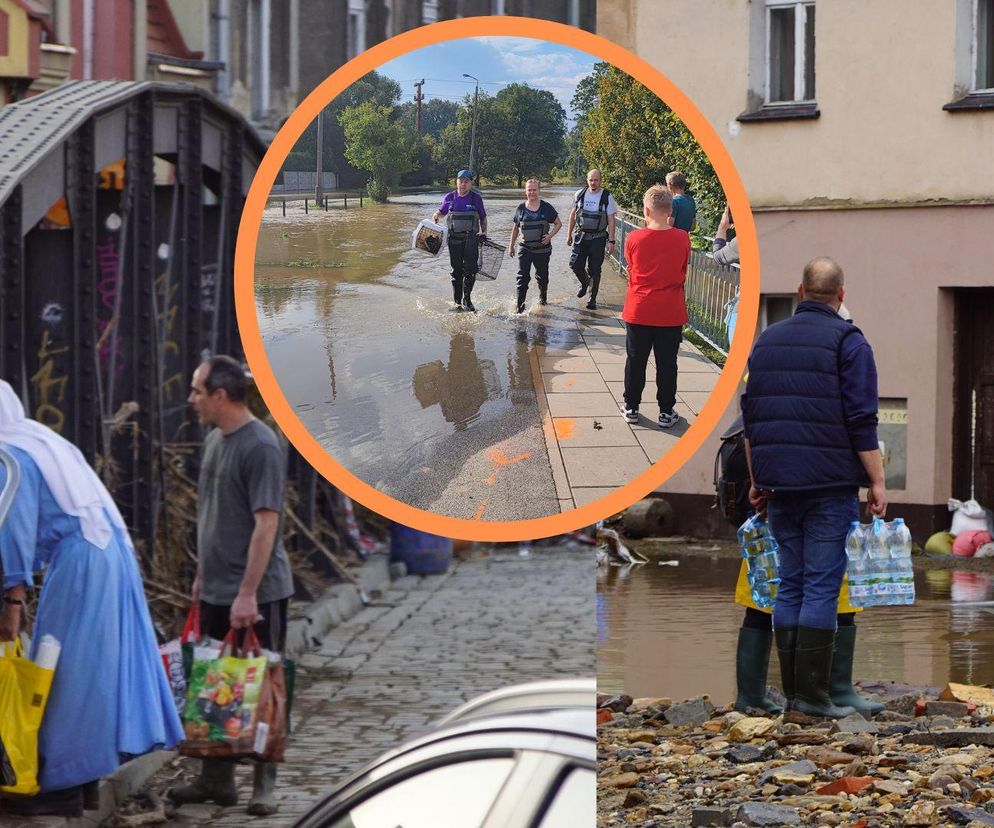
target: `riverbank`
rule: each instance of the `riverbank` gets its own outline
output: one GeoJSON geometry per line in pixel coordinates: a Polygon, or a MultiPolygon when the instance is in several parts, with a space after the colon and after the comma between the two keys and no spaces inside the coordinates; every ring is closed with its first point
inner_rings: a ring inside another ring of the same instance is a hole
{"type": "Polygon", "coordinates": [[[936,701],[937,689],[888,684],[874,686],[887,708],[872,721],[855,716],[834,723],[793,714],[771,718],[736,713],[728,707],[716,708],[706,696],[678,703],[668,698],[599,697],[598,715],[598,827],[638,825],[642,828],[678,826],[776,826],[805,825],[868,828],[887,826],[994,825],[994,708],[936,701]]]}

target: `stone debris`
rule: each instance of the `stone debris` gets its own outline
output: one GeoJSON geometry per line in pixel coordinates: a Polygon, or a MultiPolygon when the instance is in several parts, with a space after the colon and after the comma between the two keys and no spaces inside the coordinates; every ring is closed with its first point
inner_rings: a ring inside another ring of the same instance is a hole
{"type": "Polygon", "coordinates": [[[994,825],[994,716],[966,702],[947,700],[935,707],[935,689],[898,686],[889,694],[884,684],[877,691],[886,705],[900,699],[900,704],[869,721],[856,714],[835,723],[794,714],[765,717],[714,707],[707,696],[662,706],[670,699],[642,699],[615,714],[615,720],[598,728],[600,778],[598,800],[598,828],[639,825],[654,828],[782,826],[881,828],[896,826],[994,825]],[[936,716],[912,716],[917,702],[921,711],[933,710],[936,716]]]}

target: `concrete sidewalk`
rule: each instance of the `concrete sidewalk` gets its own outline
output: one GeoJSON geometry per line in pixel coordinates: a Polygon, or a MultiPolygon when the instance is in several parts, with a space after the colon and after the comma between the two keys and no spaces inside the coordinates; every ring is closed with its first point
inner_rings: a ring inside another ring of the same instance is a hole
{"type": "Polygon", "coordinates": [[[537,345],[532,352],[532,370],[553,475],[562,512],[581,506],[605,496],[645,471],[676,443],[703,408],[722,371],[686,339],[679,350],[676,412],[682,419],[671,429],[660,429],[657,423],[659,411],[655,400],[654,359],[650,356],[639,424],[630,425],[622,418],[620,406],[624,394],[625,327],[620,315],[626,282],[611,265],[605,264],[597,311],[579,310],[564,307],[539,309],[559,327],[555,345],[537,345]]]}

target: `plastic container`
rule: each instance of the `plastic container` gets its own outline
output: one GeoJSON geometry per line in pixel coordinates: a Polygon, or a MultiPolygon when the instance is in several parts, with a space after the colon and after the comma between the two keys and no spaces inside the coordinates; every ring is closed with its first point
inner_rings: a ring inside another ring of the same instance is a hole
{"type": "Polygon", "coordinates": [[[441,537],[422,532],[393,522],[391,529],[391,560],[403,562],[406,566],[409,574],[420,575],[440,574],[447,571],[452,562],[453,556],[451,539],[441,537]]]}
{"type": "Polygon", "coordinates": [[[773,536],[765,516],[755,514],[746,520],[738,530],[738,537],[740,550],[747,565],[747,576],[753,600],[759,608],[768,608],[774,604],[780,579],[779,574],[778,544],[773,536]]]}
{"type": "Polygon", "coordinates": [[[881,606],[893,604],[891,561],[888,545],[888,533],[884,520],[876,516],[865,533],[864,546],[866,551],[867,565],[868,595],[872,602],[864,606],[881,606]]]}
{"type": "Polygon", "coordinates": [[[448,231],[446,226],[427,220],[422,220],[412,234],[412,249],[434,256],[438,255],[440,251],[446,247],[448,231]]]}
{"type": "Polygon", "coordinates": [[[914,573],[912,559],[912,540],[910,531],[902,518],[895,518],[890,527],[889,542],[894,598],[893,603],[897,605],[909,605],[914,603],[915,599],[914,573]]]}
{"type": "Polygon", "coordinates": [[[851,522],[850,529],[845,542],[845,550],[848,562],[847,567],[849,595],[849,603],[855,607],[867,607],[869,599],[867,585],[867,561],[865,554],[863,529],[858,520],[851,522]]]}

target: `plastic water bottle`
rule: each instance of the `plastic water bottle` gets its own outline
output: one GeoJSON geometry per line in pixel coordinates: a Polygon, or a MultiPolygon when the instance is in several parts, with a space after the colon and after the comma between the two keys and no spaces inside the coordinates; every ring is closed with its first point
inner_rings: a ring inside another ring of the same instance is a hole
{"type": "Polygon", "coordinates": [[[891,604],[891,591],[892,582],[890,562],[890,553],[888,548],[886,527],[884,522],[880,517],[875,517],[865,536],[865,546],[868,559],[868,569],[869,591],[873,598],[872,606],[879,606],[891,604]]]}
{"type": "Polygon", "coordinates": [[[895,588],[894,603],[898,605],[909,605],[914,603],[915,599],[914,572],[911,556],[912,552],[912,541],[910,531],[902,518],[895,518],[891,525],[889,536],[889,549],[895,588]]]}
{"type": "Polygon", "coordinates": [[[850,604],[857,607],[868,607],[867,572],[867,559],[865,553],[863,530],[859,520],[851,521],[850,529],[845,542],[845,550],[848,560],[847,571],[848,577],[849,599],[850,604]]]}
{"type": "Polygon", "coordinates": [[[748,579],[753,600],[758,607],[766,608],[774,605],[778,585],[780,581],[779,574],[778,545],[770,530],[766,516],[755,514],[745,521],[738,531],[740,550],[746,562],[748,579]]]}

